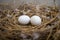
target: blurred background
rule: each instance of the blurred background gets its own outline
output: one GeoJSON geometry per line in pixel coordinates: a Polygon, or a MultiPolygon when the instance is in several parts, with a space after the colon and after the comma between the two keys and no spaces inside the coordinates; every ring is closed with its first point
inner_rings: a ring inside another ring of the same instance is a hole
{"type": "MultiPolygon", "coordinates": [[[[54,6],[54,0],[4,0],[0,0],[1,5],[3,2],[3,4],[7,4],[12,6],[14,8],[18,7],[20,4],[29,3],[37,4],[42,5],[54,6]]],[[[57,6],[59,6],[60,8],[60,0],[55,0],[57,2],[55,2],[57,6]]]]}

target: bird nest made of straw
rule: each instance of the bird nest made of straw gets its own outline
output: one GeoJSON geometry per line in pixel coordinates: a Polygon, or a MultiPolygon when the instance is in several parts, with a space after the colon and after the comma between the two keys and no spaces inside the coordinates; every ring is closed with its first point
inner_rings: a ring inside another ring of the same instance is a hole
{"type": "Polygon", "coordinates": [[[24,4],[25,5],[20,5],[18,9],[17,7],[18,10],[14,10],[10,7],[6,5],[2,6],[4,5],[0,5],[0,40],[60,40],[60,30],[59,32],[60,28],[60,15],[59,8],[57,7],[43,6],[32,5],[24,4]],[[40,26],[35,26],[30,24],[30,23],[26,25],[22,25],[18,22],[18,18],[19,16],[25,14],[22,12],[26,12],[25,16],[26,15],[28,15],[30,17],[34,15],[37,15],[41,17],[42,18],[42,22],[40,26]]]}

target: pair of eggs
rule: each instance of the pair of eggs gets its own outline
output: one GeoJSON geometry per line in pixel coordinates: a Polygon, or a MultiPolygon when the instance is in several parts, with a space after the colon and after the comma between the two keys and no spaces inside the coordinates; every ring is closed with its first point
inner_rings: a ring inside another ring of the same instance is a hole
{"type": "Polygon", "coordinates": [[[29,23],[30,21],[32,25],[40,25],[41,23],[41,18],[39,16],[35,15],[30,18],[30,17],[26,15],[22,15],[18,17],[18,20],[20,24],[24,24],[25,25],[29,23]]]}

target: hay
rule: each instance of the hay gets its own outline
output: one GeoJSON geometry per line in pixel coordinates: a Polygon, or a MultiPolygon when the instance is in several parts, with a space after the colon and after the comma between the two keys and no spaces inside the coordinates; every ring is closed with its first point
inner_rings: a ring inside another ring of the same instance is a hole
{"type": "MultiPolygon", "coordinates": [[[[39,10],[36,9],[36,5],[30,5],[24,4],[26,5],[20,5],[18,9],[20,10],[18,11],[13,11],[15,10],[11,9],[11,6],[9,9],[5,7],[4,9],[2,6],[3,10],[1,8],[0,11],[0,40],[59,40],[60,36],[59,37],[60,33],[59,34],[60,26],[60,17],[59,19],[60,15],[59,17],[60,14],[59,9],[56,7],[44,6],[40,6],[39,10]],[[32,23],[30,23],[26,25],[22,25],[18,22],[18,18],[19,16],[24,14],[22,11],[24,10],[26,13],[29,9],[30,10],[26,15],[30,16],[30,17],[34,15],[37,15],[41,17],[42,18],[42,22],[40,26],[34,26],[30,24],[32,23]]],[[[1,5],[0,4],[0,6],[1,6],[1,5]]]]}

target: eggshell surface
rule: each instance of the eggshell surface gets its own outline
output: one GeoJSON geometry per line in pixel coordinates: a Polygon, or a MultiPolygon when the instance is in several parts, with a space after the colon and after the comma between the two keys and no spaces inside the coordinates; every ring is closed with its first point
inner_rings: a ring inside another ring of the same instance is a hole
{"type": "Polygon", "coordinates": [[[30,17],[26,15],[23,15],[19,16],[18,20],[20,24],[28,24],[30,21],[30,17]]]}
{"type": "Polygon", "coordinates": [[[31,19],[31,24],[33,25],[37,25],[37,26],[41,24],[41,18],[40,17],[35,15],[36,16],[32,16],[31,19]]]}

